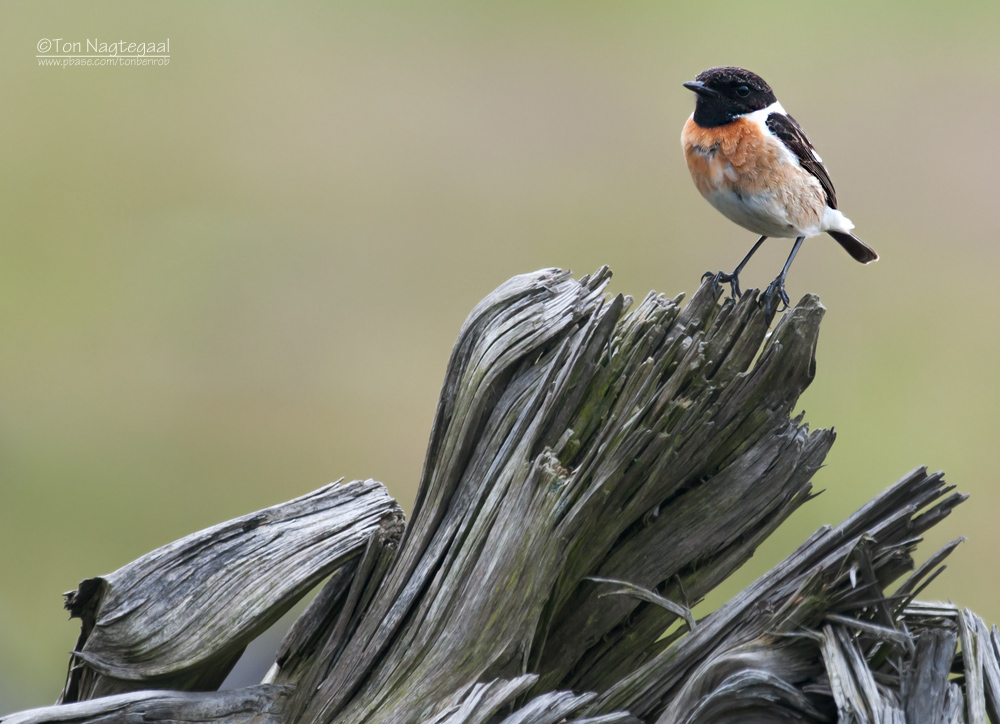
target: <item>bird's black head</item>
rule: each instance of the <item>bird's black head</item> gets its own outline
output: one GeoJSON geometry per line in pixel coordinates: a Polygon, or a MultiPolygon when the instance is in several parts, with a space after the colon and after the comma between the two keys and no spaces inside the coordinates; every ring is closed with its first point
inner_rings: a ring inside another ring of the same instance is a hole
{"type": "Polygon", "coordinates": [[[728,123],[738,116],[765,108],[776,101],[775,95],[770,87],[761,77],[750,71],[737,67],[715,67],[700,73],[694,81],[687,82],[683,85],[697,94],[697,98],[694,119],[699,126],[707,128],[719,126],[728,123]]]}

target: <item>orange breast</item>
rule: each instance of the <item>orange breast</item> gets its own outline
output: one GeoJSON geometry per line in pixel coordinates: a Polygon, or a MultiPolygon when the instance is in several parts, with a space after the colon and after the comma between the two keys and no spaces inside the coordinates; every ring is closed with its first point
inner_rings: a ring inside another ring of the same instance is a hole
{"type": "Polygon", "coordinates": [[[718,192],[728,192],[739,198],[766,197],[773,214],[782,223],[789,222],[801,230],[817,226],[822,218],[826,204],[825,195],[818,180],[802,168],[788,149],[776,138],[751,119],[741,118],[725,125],[713,128],[701,128],[690,117],[684,127],[681,140],[687,164],[695,184],[703,196],[709,197],[718,192]]]}
{"type": "Polygon", "coordinates": [[[683,128],[682,143],[688,167],[699,190],[703,195],[720,190],[737,191],[744,194],[752,194],[775,188],[781,185],[788,171],[778,144],[764,135],[759,126],[752,121],[742,118],[716,128],[700,128],[690,117],[683,128]]]}

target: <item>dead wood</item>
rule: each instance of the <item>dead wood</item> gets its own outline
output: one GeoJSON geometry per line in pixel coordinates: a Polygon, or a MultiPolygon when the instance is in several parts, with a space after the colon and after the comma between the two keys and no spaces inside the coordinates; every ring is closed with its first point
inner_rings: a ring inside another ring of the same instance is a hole
{"type": "Polygon", "coordinates": [[[794,407],[815,374],[815,352],[824,307],[807,295],[769,332],[755,292],[722,304],[708,283],[687,303],[652,293],[641,302],[606,295],[607,268],[578,281],[554,268],[514,278],[485,298],[469,316],[452,353],[433,425],[417,500],[404,533],[399,509],[377,482],[339,485],[181,539],[107,576],[84,581],[66,604],[84,623],[62,701],[92,700],[3,717],[0,722],[250,721],[307,724],[398,722],[543,724],[561,722],[987,722],[1000,723],[1000,636],[969,611],[914,600],[959,540],[916,567],[913,556],[923,533],[964,500],[937,475],[916,469],[837,527],[821,529],[777,567],[700,622],[690,612],[701,598],[737,569],[784,519],[813,495],[810,481],[835,439],[832,430],[810,430],[794,407]],[[241,692],[214,692],[249,641],[327,575],[329,580],[284,640],[264,684],[241,692]]]}

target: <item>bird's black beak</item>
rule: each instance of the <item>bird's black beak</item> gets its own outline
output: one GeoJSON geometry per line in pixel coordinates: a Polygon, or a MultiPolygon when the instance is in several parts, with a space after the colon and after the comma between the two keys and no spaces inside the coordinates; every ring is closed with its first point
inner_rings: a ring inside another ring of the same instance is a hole
{"type": "Polygon", "coordinates": [[[683,83],[683,86],[699,95],[708,98],[717,97],[720,95],[716,90],[710,88],[700,81],[689,81],[683,83]]]}

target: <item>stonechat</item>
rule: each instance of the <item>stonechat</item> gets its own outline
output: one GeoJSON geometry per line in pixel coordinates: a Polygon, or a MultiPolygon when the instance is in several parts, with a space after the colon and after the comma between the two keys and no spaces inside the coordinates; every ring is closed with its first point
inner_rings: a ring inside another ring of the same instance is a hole
{"type": "Polygon", "coordinates": [[[682,84],[697,94],[695,110],[684,126],[681,138],[687,165],[699,192],[724,216],[761,237],[732,273],[707,273],[704,277],[731,284],[733,297],[741,296],[738,276],[767,237],[796,239],[783,269],[764,293],[763,300],[769,320],[777,309],[776,298],[787,307],[790,301],[784,287],[787,272],[805,238],[828,233],[856,260],[865,264],[878,260],[877,252],[850,232],[855,226],[838,208],[835,189],[826,168],[798,123],[786,112],[767,83],[753,72],[737,67],[714,67],[699,74],[695,80],[682,84]]]}

